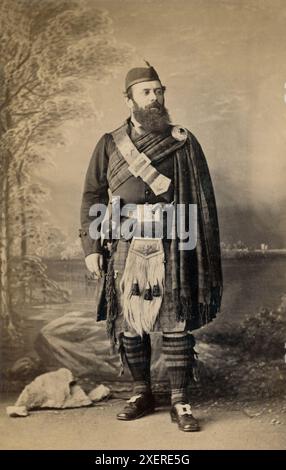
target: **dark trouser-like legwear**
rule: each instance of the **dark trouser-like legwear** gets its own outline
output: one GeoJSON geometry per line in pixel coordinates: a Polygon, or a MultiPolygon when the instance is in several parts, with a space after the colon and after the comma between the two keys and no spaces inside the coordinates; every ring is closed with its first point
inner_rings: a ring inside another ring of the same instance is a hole
{"type": "Polygon", "coordinates": [[[140,336],[123,336],[123,342],[125,357],[133,379],[134,381],[134,394],[150,392],[151,388],[150,366],[151,364],[151,349],[150,336],[146,334],[141,338],[140,336]]]}
{"type": "Polygon", "coordinates": [[[191,371],[191,359],[193,351],[193,345],[188,334],[178,336],[163,334],[162,350],[164,355],[166,365],[169,377],[171,390],[171,399],[172,405],[179,403],[188,403],[187,388],[191,371]]]}

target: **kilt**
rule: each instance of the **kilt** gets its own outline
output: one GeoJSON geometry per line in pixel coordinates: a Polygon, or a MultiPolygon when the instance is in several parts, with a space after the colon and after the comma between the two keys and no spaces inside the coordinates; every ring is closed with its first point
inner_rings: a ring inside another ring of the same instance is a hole
{"type": "MultiPolygon", "coordinates": [[[[171,271],[171,266],[169,253],[171,240],[163,239],[163,244],[165,256],[165,287],[161,306],[153,330],[155,332],[182,332],[186,330],[186,321],[176,321],[176,310],[172,296],[171,271]]],[[[120,288],[120,282],[125,268],[130,242],[124,239],[120,239],[117,244],[117,246],[112,255],[114,272],[118,315],[115,321],[115,336],[118,338],[122,332],[129,332],[135,334],[125,320],[123,315],[120,288]]]]}

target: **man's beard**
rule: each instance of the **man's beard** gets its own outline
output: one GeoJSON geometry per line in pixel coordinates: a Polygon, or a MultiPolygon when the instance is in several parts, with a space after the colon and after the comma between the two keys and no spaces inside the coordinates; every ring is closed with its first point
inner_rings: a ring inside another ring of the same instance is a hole
{"type": "Polygon", "coordinates": [[[150,132],[162,133],[167,130],[170,126],[170,117],[168,111],[164,106],[157,102],[147,106],[144,108],[139,107],[137,103],[133,99],[134,106],[133,110],[133,114],[135,118],[138,122],[143,127],[145,131],[150,132]]]}

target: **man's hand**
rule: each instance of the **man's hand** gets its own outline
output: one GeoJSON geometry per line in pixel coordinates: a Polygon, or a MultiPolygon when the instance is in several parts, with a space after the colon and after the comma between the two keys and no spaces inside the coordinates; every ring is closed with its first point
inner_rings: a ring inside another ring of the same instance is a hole
{"type": "Polygon", "coordinates": [[[98,253],[94,253],[85,257],[85,262],[88,270],[93,273],[95,274],[96,278],[100,278],[102,275],[103,259],[103,255],[102,255],[98,253]]]}

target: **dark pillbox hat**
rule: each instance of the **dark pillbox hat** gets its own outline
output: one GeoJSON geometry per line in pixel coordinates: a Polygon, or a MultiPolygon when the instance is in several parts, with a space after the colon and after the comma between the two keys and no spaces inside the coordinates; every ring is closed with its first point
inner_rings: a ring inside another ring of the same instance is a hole
{"type": "Polygon", "coordinates": [[[127,73],[125,81],[125,90],[127,91],[129,87],[137,83],[156,80],[160,81],[158,74],[154,68],[147,62],[148,67],[141,67],[133,68],[127,73]]]}

